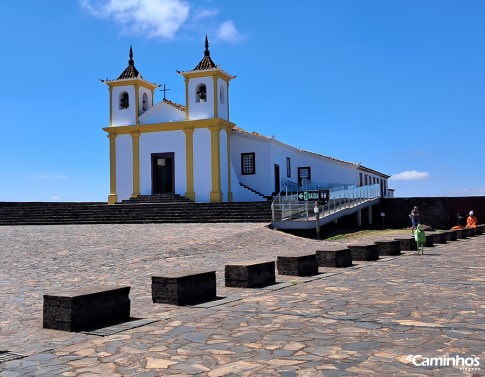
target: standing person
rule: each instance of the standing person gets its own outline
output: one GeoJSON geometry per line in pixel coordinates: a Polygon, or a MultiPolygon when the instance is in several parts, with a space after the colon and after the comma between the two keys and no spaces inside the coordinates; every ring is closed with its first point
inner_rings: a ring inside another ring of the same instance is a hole
{"type": "Polygon", "coordinates": [[[477,217],[475,216],[473,211],[470,211],[467,219],[467,223],[466,228],[472,228],[475,230],[477,226],[477,217]]]}
{"type": "Polygon", "coordinates": [[[410,216],[411,220],[412,228],[412,232],[414,235],[414,232],[418,225],[420,225],[420,214],[417,206],[414,206],[414,207],[409,216],[410,216]]]}

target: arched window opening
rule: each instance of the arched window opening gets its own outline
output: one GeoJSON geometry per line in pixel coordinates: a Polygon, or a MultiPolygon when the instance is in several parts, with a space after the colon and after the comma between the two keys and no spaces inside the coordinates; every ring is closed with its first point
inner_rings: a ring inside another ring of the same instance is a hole
{"type": "Polygon", "coordinates": [[[224,104],[225,102],[225,93],[224,88],[221,84],[219,92],[219,100],[221,104],[224,104]]]}
{"type": "Polygon", "coordinates": [[[143,93],[142,100],[142,111],[145,112],[148,110],[148,97],[146,93],[143,93]]]}
{"type": "Polygon", "coordinates": [[[120,110],[127,109],[129,106],[129,96],[127,92],[123,92],[120,94],[119,101],[119,108],[120,110]]]}
{"type": "Polygon", "coordinates": [[[197,87],[196,98],[196,102],[206,102],[207,100],[207,91],[206,86],[205,84],[201,84],[197,87]]]}

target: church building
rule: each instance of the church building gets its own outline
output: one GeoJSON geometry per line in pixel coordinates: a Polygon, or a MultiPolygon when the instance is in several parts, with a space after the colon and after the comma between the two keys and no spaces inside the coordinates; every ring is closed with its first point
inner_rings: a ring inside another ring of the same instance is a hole
{"type": "Polygon", "coordinates": [[[272,137],[267,137],[255,132],[247,132],[230,121],[230,106],[229,85],[234,76],[226,72],[212,61],[207,36],[203,58],[192,70],[178,71],[185,85],[185,105],[175,103],[165,98],[154,104],[154,91],[160,86],[144,79],[134,64],[132,48],[130,47],[128,66],[116,79],[103,81],[109,88],[110,116],[109,126],[102,129],[108,133],[110,164],[110,190],[107,203],[112,204],[141,195],[150,195],[160,193],[177,194],[198,202],[253,201],[265,200],[275,194],[290,187],[294,189],[308,183],[319,183],[323,188],[335,185],[354,185],[358,186],[378,184],[384,197],[389,196],[387,181],[389,176],[361,165],[302,150],[283,143],[272,137]]]}

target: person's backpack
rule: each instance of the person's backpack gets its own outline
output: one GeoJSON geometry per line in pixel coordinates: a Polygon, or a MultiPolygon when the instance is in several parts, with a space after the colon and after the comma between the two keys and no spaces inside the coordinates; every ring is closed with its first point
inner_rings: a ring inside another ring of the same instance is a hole
{"type": "Polygon", "coordinates": [[[419,225],[416,229],[415,234],[415,239],[418,245],[423,244],[423,245],[426,244],[426,236],[424,230],[423,231],[419,225]]]}

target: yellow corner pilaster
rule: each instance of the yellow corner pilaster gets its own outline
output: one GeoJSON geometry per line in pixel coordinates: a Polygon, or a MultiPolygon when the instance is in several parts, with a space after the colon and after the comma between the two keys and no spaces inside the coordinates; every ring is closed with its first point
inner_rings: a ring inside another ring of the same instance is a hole
{"type": "Polygon", "coordinates": [[[195,201],[194,180],[194,168],[193,145],[193,137],[194,129],[185,129],[184,131],[186,138],[186,179],[187,183],[185,197],[191,200],[191,201],[195,201]]]}
{"type": "Polygon", "coordinates": [[[139,146],[140,132],[131,132],[132,139],[133,165],[133,192],[131,198],[135,198],[140,195],[140,167],[139,150],[139,146]]]}
{"type": "Polygon", "coordinates": [[[229,110],[230,112],[229,95],[229,84],[230,84],[228,80],[227,84],[226,97],[227,95],[226,99],[227,109],[227,121],[231,120],[230,119],[229,114],[230,116],[229,110]]]}
{"type": "Polygon", "coordinates": [[[221,190],[221,183],[220,160],[220,127],[208,127],[211,132],[211,167],[212,189],[210,193],[210,202],[222,202],[223,196],[221,190]]]}
{"type": "Polygon", "coordinates": [[[108,134],[110,145],[110,192],[108,198],[108,204],[113,204],[117,203],[116,182],[116,134],[108,134]]]}

